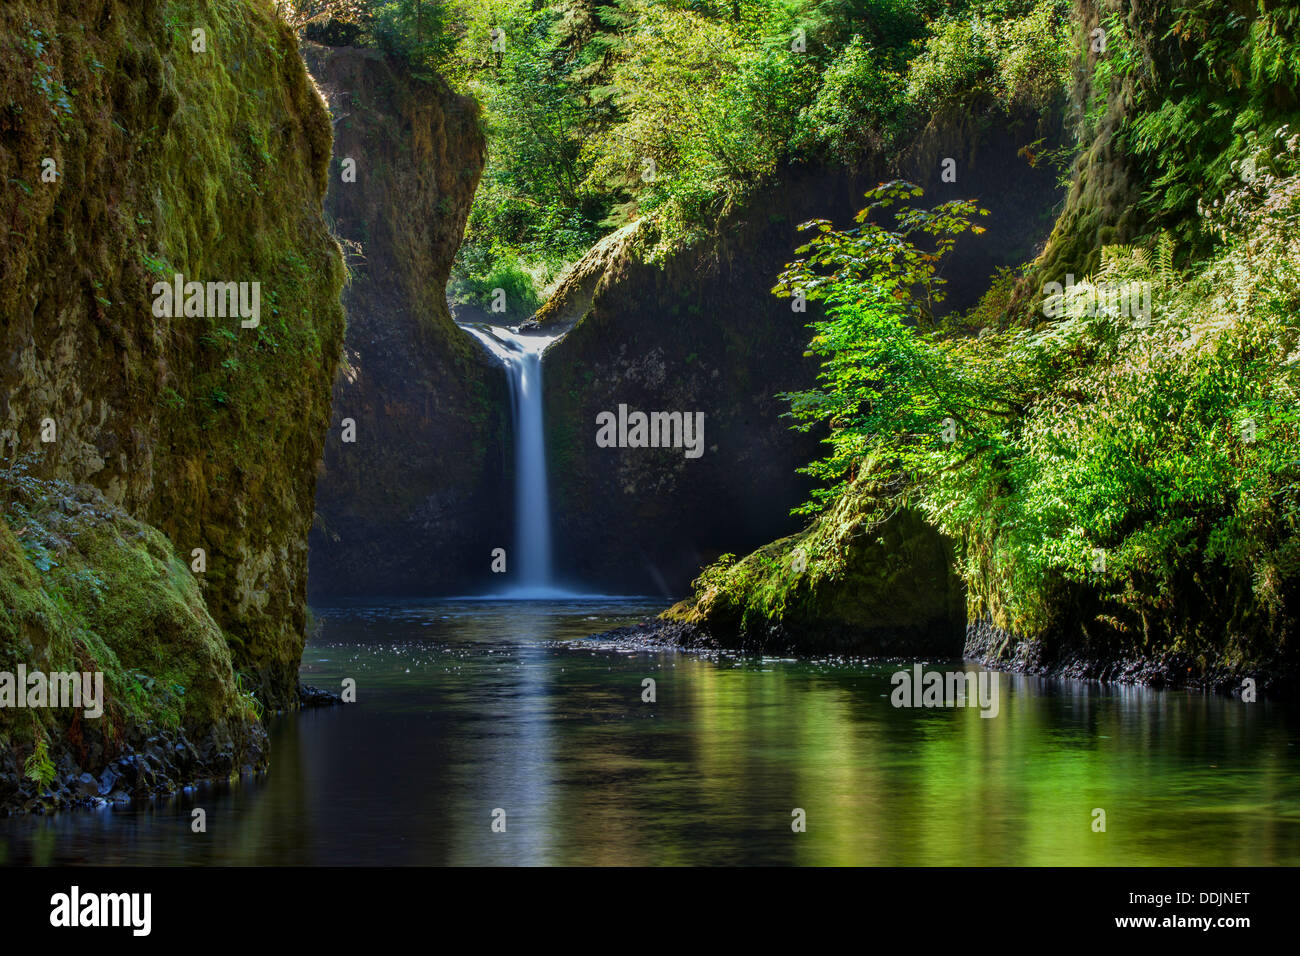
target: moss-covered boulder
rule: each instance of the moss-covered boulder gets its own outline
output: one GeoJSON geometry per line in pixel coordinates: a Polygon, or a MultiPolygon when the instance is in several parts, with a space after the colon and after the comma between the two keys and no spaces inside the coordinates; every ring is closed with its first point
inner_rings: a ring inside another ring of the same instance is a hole
{"type": "Polygon", "coordinates": [[[695,594],[660,615],[664,623],[691,625],[713,644],[764,653],[840,654],[858,656],[930,655],[955,657],[961,654],[965,627],[965,592],[954,570],[952,546],[914,512],[902,511],[886,517],[875,513],[870,487],[863,483],[804,531],[773,542],[738,560],[728,554],[711,566],[695,581],[695,594]]]}
{"type": "Polygon", "coordinates": [[[31,478],[16,468],[0,473],[4,518],[0,523],[0,674],[96,674],[87,690],[102,680],[102,697],[91,707],[19,707],[9,698],[0,715],[0,808],[32,810],[168,792],[203,777],[222,777],[263,768],[266,757],[258,701],[240,686],[223,633],[208,611],[192,569],[160,531],[129,516],[93,488],[31,478]]]}

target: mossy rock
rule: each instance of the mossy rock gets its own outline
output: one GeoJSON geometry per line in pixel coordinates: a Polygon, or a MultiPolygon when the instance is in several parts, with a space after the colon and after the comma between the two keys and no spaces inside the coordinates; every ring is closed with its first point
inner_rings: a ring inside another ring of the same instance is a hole
{"type": "Polygon", "coordinates": [[[965,632],[965,592],[954,570],[952,546],[916,513],[905,509],[883,519],[874,513],[870,488],[861,484],[806,530],[773,543],[737,561],[725,557],[697,579],[695,595],[664,612],[663,620],[694,625],[720,645],[767,653],[789,652],[862,656],[960,656],[965,632]]]}
{"type": "Polygon", "coordinates": [[[5,479],[12,471],[0,474],[0,496],[6,504],[0,526],[0,670],[14,675],[21,663],[29,671],[103,673],[103,716],[91,719],[83,710],[52,708],[0,708],[0,734],[11,753],[28,756],[37,749],[67,754],[78,770],[97,773],[129,748],[129,742],[168,732],[192,741],[217,736],[234,742],[231,764],[261,763],[258,701],[240,689],[224,635],[208,611],[193,572],[160,531],[129,516],[93,488],[25,477],[17,483],[5,479]]]}

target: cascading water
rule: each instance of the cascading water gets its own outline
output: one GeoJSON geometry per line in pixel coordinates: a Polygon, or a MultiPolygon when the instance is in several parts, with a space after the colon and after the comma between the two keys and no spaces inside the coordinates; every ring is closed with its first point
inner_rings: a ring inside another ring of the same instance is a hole
{"type": "Polygon", "coordinates": [[[508,564],[513,567],[514,586],[505,596],[521,598],[559,596],[566,593],[553,586],[546,450],[543,423],[541,353],[560,336],[520,334],[504,327],[483,325],[464,325],[464,329],[474,336],[506,366],[512,399],[516,454],[516,538],[513,555],[508,555],[508,564]]]}

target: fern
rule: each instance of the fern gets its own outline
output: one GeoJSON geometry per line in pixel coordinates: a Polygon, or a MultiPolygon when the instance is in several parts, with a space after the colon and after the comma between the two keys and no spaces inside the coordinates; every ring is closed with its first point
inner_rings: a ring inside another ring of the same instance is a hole
{"type": "Polygon", "coordinates": [[[1162,230],[1157,237],[1156,248],[1156,278],[1162,288],[1169,288],[1173,283],[1176,277],[1173,264],[1174,243],[1172,238],[1166,230],[1162,230]]]}
{"type": "Polygon", "coordinates": [[[26,761],[24,765],[24,775],[46,788],[54,781],[56,774],[55,766],[49,756],[47,740],[44,735],[38,735],[33,753],[26,761]]]}
{"type": "Polygon", "coordinates": [[[264,708],[251,690],[244,690],[241,673],[235,672],[235,680],[237,695],[237,701],[243,712],[246,719],[260,722],[263,718],[264,708]]]}

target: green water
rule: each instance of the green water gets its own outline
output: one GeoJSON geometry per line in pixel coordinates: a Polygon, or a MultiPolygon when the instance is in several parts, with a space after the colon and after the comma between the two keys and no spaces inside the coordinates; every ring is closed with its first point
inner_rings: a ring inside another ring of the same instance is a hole
{"type": "MultiPolygon", "coordinates": [[[[1300,863],[1300,759],[1295,712],[1273,703],[1001,675],[998,717],[981,719],[978,708],[894,708],[889,677],[908,663],[857,663],[699,656],[596,645],[583,636],[634,619],[654,605],[611,601],[530,603],[449,602],[321,609],[322,631],[304,655],[304,681],[337,691],[346,677],[356,681],[357,703],[281,719],[272,726],[272,770],[266,777],[133,808],[0,821],[0,859],[10,863],[337,864],[654,864],[1227,865],[1300,863]],[[190,809],[205,808],[209,832],[192,834],[190,809]],[[642,701],[644,678],[655,680],[656,702],[642,701]],[[806,832],[792,831],[794,809],[805,811],[806,832]],[[505,832],[492,832],[493,811],[505,811],[505,832]],[[1105,810],[1106,832],[1094,832],[1094,809],[1105,810]]],[[[929,662],[937,670],[962,668],[960,662],[929,662]]]]}

